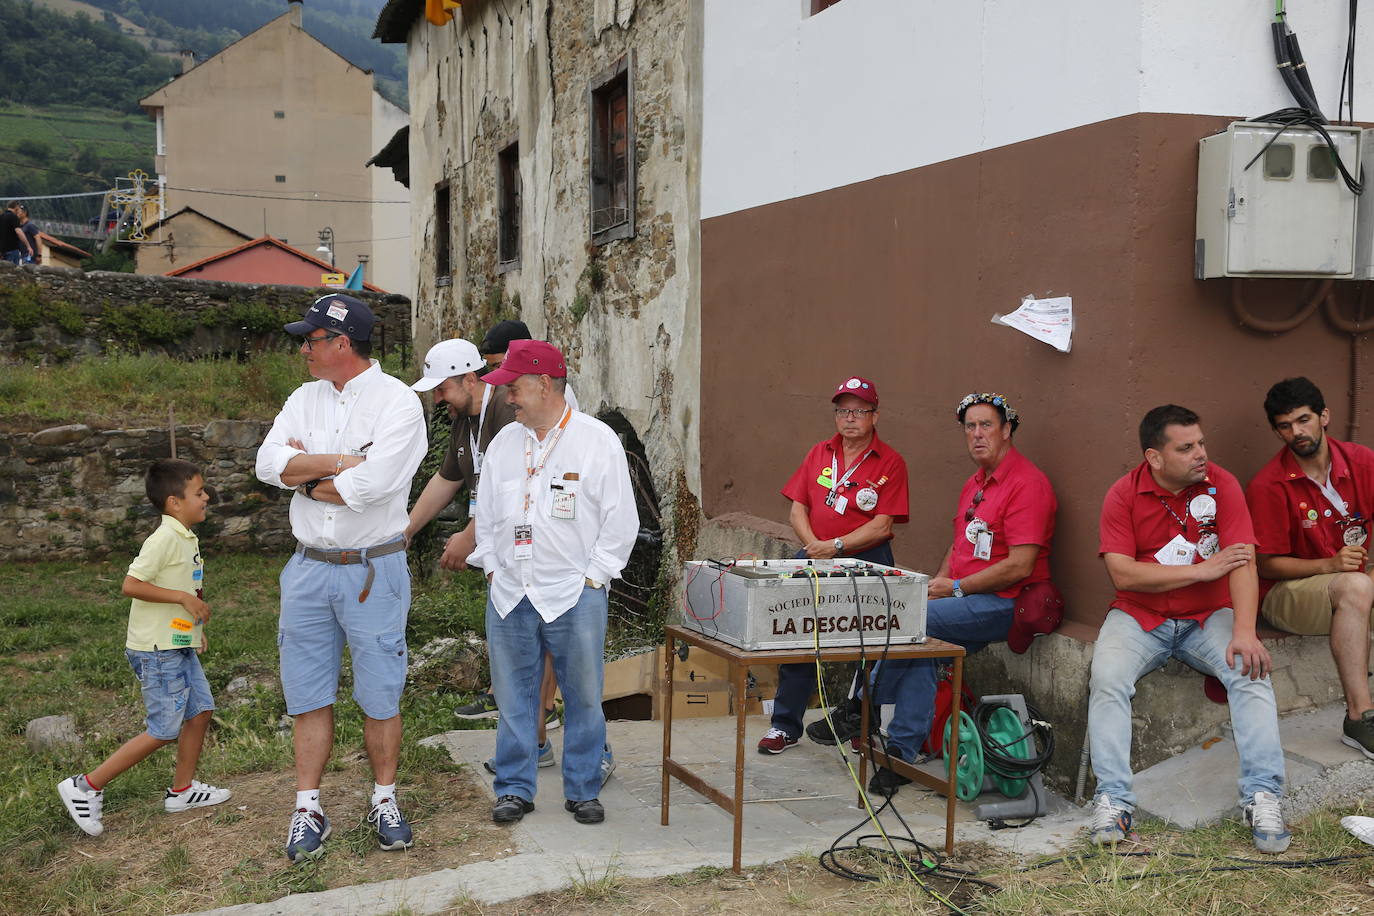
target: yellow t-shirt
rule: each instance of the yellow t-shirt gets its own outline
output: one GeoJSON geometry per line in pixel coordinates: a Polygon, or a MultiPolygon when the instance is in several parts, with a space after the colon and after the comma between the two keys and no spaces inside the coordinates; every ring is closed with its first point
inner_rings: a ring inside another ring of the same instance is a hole
{"type": "MultiPolygon", "coordinates": [[[[129,576],[165,588],[203,595],[203,565],[197,537],[172,516],[162,515],[160,526],[144,542],[140,552],[127,571],[129,576]]],[[[199,646],[201,642],[201,625],[179,604],[158,603],[132,599],[128,626],[126,646],[134,650],[150,651],[199,646]]]]}

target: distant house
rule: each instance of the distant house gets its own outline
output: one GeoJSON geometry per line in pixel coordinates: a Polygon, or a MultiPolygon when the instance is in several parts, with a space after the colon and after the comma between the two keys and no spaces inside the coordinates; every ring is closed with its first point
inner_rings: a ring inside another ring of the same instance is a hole
{"type": "MultiPolygon", "coordinates": [[[[264,236],[166,272],[167,276],[241,283],[273,284],[318,287],[322,285],[323,275],[334,273],[334,268],[328,263],[270,236],[264,236]]],[[[364,288],[374,292],[385,292],[381,288],[365,282],[364,288]]]]}
{"type": "Polygon", "coordinates": [[[385,169],[367,168],[366,161],[409,121],[405,112],[374,91],[372,72],[351,63],[302,29],[302,3],[286,2],[283,14],[198,64],[187,54],[181,74],[139,102],[156,122],[156,166],[164,192],[164,212],[171,213],[187,206],[252,233],[313,251],[327,228],[334,264],[348,272],[366,256],[369,273],[389,289],[407,294],[413,287],[408,190],[385,169]]]}
{"type": "Polygon", "coordinates": [[[145,233],[151,241],[138,244],[135,258],[135,274],[163,274],[252,240],[250,236],[189,206],[185,206],[166,217],[145,227],[145,233]]]}
{"type": "Polygon", "coordinates": [[[66,267],[80,269],[82,261],[91,257],[90,253],[74,245],[70,244],[44,232],[39,231],[38,237],[40,258],[42,265],[66,267]]]}

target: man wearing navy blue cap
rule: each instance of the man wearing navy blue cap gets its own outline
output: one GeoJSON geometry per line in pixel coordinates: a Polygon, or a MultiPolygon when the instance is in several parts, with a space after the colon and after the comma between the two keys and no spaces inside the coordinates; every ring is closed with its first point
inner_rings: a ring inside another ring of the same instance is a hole
{"type": "Polygon", "coordinates": [[[404,540],[410,483],[427,449],[424,413],[416,393],[369,358],[375,317],[366,303],[344,294],[331,294],[316,299],[302,320],[284,326],[288,333],[304,337],[300,350],[315,381],[300,386],[288,399],[257,454],[256,475],[265,483],[293,491],[289,519],[299,546],[282,572],[279,629],[280,674],[288,713],[294,717],[297,793],[285,851],[293,862],[319,856],[332,829],[320,802],[320,783],[333,746],[335,705],[343,644],[350,646],[354,682],[353,695],[365,715],[364,739],[375,782],[369,817],[383,850],[401,850],[413,845],[412,830],[397,807],[395,786],[402,728],[399,703],[407,668],[405,630],[411,595],[404,540]]]}

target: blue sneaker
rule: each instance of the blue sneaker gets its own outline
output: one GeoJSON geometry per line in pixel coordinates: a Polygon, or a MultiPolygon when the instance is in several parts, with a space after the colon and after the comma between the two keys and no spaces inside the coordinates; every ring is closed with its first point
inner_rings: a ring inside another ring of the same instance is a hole
{"type": "Polygon", "coordinates": [[[1111,845],[1126,839],[1131,830],[1133,819],[1132,811],[1121,805],[1115,804],[1107,794],[1102,794],[1096,797],[1094,811],[1090,829],[1092,842],[1097,845],[1111,845]]]}
{"type": "Polygon", "coordinates": [[[285,855],[295,864],[307,859],[316,858],[324,852],[323,843],[331,835],[331,826],[327,817],[321,812],[300,808],[294,812],[289,829],[285,855]]]}
{"type": "Polygon", "coordinates": [[[408,849],[413,845],[412,830],[393,799],[387,798],[372,807],[367,819],[376,829],[379,846],[382,850],[389,851],[408,849]]]}

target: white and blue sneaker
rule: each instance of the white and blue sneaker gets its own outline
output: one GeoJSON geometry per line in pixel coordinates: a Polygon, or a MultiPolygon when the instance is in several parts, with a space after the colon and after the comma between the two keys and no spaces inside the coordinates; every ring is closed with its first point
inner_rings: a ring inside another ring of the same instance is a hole
{"type": "Polygon", "coordinates": [[[604,748],[602,758],[600,762],[600,783],[603,788],[615,769],[616,765],[613,755],[608,745],[604,748]]]}
{"type": "Polygon", "coordinates": [[[316,858],[324,852],[323,843],[330,836],[332,828],[328,819],[322,812],[301,808],[294,812],[291,820],[286,848],[286,855],[294,864],[309,859],[316,858]]]}
{"type": "Polygon", "coordinates": [[[410,848],[413,844],[412,830],[393,799],[387,798],[374,805],[366,818],[373,826],[377,833],[379,848],[385,851],[403,850],[410,848]]]}
{"type": "Polygon", "coordinates": [[[1261,853],[1281,853],[1287,850],[1291,841],[1291,834],[1286,827],[1283,817],[1280,798],[1270,793],[1260,791],[1255,793],[1252,801],[1243,808],[1246,823],[1251,827],[1254,845],[1261,853]]]}

